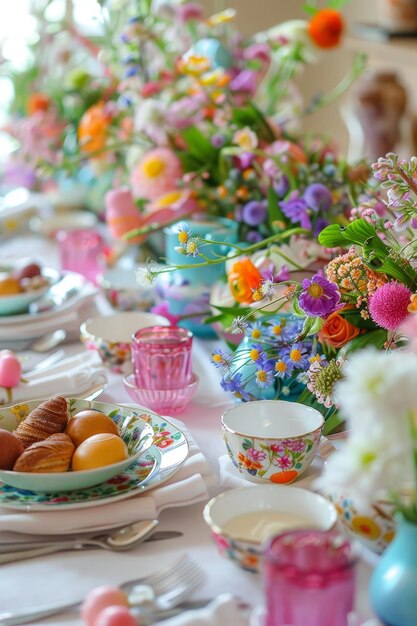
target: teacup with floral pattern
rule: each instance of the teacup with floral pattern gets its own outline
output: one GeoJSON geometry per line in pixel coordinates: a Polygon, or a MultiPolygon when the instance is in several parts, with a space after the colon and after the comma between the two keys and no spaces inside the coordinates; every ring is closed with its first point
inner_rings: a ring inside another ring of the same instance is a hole
{"type": "Polygon", "coordinates": [[[322,415],[315,409],[298,403],[279,400],[264,400],[237,405],[223,413],[221,420],[223,438],[230,458],[243,477],[252,482],[262,483],[266,481],[274,483],[287,484],[297,479],[310,465],[316,453],[324,423],[322,415]]]}

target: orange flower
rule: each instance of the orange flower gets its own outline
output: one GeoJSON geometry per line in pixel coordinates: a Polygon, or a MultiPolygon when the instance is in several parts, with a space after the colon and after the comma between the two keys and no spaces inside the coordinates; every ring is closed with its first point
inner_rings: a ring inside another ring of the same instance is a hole
{"type": "Polygon", "coordinates": [[[48,110],[50,105],[50,101],[49,97],[45,94],[40,92],[35,92],[29,96],[27,104],[27,111],[28,115],[32,115],[38,112],[44,112],[48,110]]]}
{"type": "Polygon", "coordinates": [[[246,303],[253,303],[253,291],[258,289],[262,282],[262,275],[249,258],[235,262],[228,276],[228,283],[233,296],[237,302],[246,303]]]}
{"type": "Polygon", "coordinates": [[[323,48],[332,48],[337,46],[340,42],[344,29],[344,21],[339,11],[327,8],[329,9],[322,9],[315,14],[308,25],[308,31],[311,38],[318,47],[323,48]]]}
{"type": "MultiPolygon", "coordinates": [[[[320,341],[337,349],[342,347],[350,340],[359,335],[360,329],[352,324],[343,317],[338,310],[328,316],[319,334],[320,341]]],[[[353,307],[345,307],[345,309],[351,308],[353,307]]]]}
{"type": "Polygon", "coordinates": [[[80,121],[78,128],[78,137],[83,152],[91,153],[99,151],[105,147],[106,143],[110,119],[108,114],[105,110],[105,102],[99,102],[86,110],[80,121]]]}

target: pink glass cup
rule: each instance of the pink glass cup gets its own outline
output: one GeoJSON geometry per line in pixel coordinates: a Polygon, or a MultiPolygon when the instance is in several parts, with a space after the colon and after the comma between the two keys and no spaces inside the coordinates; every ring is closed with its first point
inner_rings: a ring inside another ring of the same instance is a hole
{"type": "Polygon", "coordinates": [[[81,229],[70,231],[59,231],[56,236],[59,247],[61,269],[76,272],[95,282],[98,275],[102,273],[104,268],[104,241],[101,235],[97,232],[91,229],[81,229]]]}
{"type": "Polygon", "coordinates": [[[264,573],[266,596],[266,609],[265,626],[340,626],[348,626],[348,614],[353,610],[354,604],[355,572],[354,566],[355,560],[350,542],[336,533],[312,530],[302,530],[283,533],[272,538],[267,544],[264,561],[264,573]]]}
{"type": "Polygon", "coordinates": [[[154,389],[178,389],[190,384],[192,377],[191,352],[193,334],[185,328],[169,326],[154,326],[138,330],[132,337],[132,360],[137,388],[154,389]]]}

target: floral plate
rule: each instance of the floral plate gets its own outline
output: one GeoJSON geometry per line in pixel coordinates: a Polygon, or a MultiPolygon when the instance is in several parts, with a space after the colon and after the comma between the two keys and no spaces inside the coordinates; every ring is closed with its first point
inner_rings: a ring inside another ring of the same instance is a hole
{"type": "MultiPolygon", "coordinates": [[[[23,509],[32,511],[51,510],[51,508],[72,509],[92,507],[128,498],[158,486],[170,478],[181,466],[188,456],[188,443],[184,433],[166,419],[147,409],[141,407],[132,412],[150,424],[154,432],[153,439],[153,444],[140,460],[126,469],[123,473],[97,486],[77,491],[67,492],[60,495],[53,493],[37,493],[16,489],[0,482],[0,505],[6,508],[23,509]]],[[[9,410],[0,410],[0,427],[12,430],[17,422],[17,416],[10,410],[17,408],[12,406],[9,410]]],[[[95,408],[99,403],[102,407],[113,406],[101,403],[83,401],[84,408],[95,408]]]]}

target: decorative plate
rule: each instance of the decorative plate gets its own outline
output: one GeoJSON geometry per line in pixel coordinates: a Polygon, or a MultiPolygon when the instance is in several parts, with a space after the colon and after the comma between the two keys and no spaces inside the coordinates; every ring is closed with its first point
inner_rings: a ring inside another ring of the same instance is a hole
{"type": "MultiPolygon", "coordinates": [[[[138,462],[128,468],[121,474],[100,485],[87,489],[59,494],[39,493],[15,489],[0,482],[0,505],[6,508],[21,509],[28,511],[44,511],[58,508],[70,509],[85,508],[105,504],[130,497],[149,490],[162,484],[167,480],[181,467],[188,455],[188,442],[181,430],[159,415],[147,409],[139,407],[133,411],[136,415],[150,424],[153,430],[153,444],[138,462]]],[[[17,418],[8,410],[0,410],[0,427],[12,430],[10,426],[12,419],[17,424],[17,418]],[[8,413],[7,419],[4,414],[8,413]]],[[[88,408],[114,406],[95,402],[80,401],[88,408]]]]}
{"type": "Polygon", "coordinates": [[[27,312],[29,305],[47,293],[53,284],[57,282],[59,278],[59,273],[57,270],[50,268],[42,268],[42,277],[46,278],[48,282],[43,286],[37,289],[33,289],[12,295],[0,296],[0,316],[12,316],[23,312],[27,312]]]}

